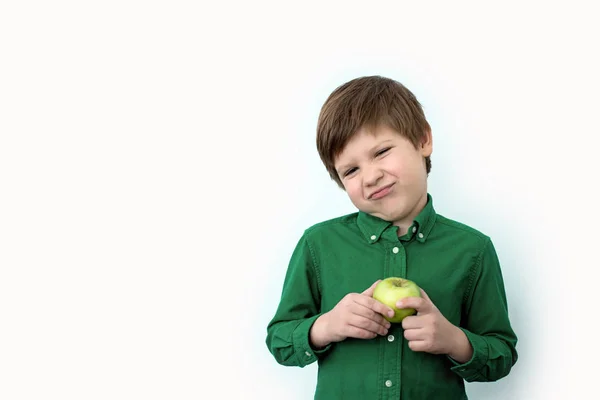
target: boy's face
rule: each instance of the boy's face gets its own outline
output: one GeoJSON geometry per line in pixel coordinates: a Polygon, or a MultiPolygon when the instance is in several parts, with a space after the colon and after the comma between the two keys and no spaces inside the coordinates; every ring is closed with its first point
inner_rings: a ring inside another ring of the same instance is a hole
{"type": "Polygon", "coordinates": [[[382,125],[372,130],[361,129],[349,142],[335,161],[336,170],[352,203],[360,210],[386,220],[391,221],[405,230],[411,225],[414,219],[427,203],[427,176],[424,158],[432,154],[432,144],[431,131],[427,133],[421,144],[416,149],[411,142],[389,127],[382,125]]]}

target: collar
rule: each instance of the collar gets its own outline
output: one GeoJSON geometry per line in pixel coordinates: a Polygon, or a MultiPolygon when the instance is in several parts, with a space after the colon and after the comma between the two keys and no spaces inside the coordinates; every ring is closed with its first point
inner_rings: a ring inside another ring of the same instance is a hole
{"type": "MultiPolygon", "coordinates": [[[[397,233],[398,228],[394,226],[391,221],[387,221],[364,212],[359,211],[357,219],[357,225],[366,241],[371,244],[376,243],[383,236],[391,240],[398,241],[397,233]]],[[[434,225],[436,218],[436,213],[433,204],[432,196],[428,192],[427,197],[427,202],[424,208],[417,216],[406,234],[400,238],[408,240],[415,236],[417,241],[424,243],[427,239],[434,225]]]]}

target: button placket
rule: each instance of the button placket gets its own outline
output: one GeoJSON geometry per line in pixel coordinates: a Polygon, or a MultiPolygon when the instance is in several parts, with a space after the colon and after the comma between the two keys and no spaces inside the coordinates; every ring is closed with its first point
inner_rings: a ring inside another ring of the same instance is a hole
{"type": "MultiPolygon", "coordinates": [[[[394,332],[390,329],[389,333],[383,340],[388,343],[383,344],[385,347],[383,363],[385,367],[381,370],[384,386],[390,389],[386,390],[389,396],[400,396],[399,389],[402,384],[402,376],[401,376],[403,357],[402,358],[403,348],[403,343],[402,336],[398,336],[398,331],[394,332]]],[[[388,276],[406,277],[407,272],[406,267],[406,247],[399,242],[395,242],[386,248],[388,253],[387,259],[388,265],[385,272],[388,276]]]]}

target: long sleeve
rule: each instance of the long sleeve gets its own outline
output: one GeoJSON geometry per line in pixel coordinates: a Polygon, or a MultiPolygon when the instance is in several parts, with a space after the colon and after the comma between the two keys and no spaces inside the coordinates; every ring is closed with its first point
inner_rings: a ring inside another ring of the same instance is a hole
{"type": "Polygon", "coordinates": [[[502,378],[508,374],[518,358],[516,349],[517,337],[510,324],[506,297],[502,274],[498,258],[492,242],[488,238],[483,249],[476,262],[471,274],[470,289],[464,303],[465,307],[464,312],[465,317],[460,327],[464,331],[474,350],[471,360],[464,364],[454,363],[452,370],[469,382],[480,382],[495,381],[502,378]]]}
{"type": "Polygon", "coordinates": [[[318,357],[326,352],[328,348],[316,351],[311,348],[309,340],[309,332],[313,323],[320,315],[320,299],[317,266],[313,258],[305,233],[298,243],[292,255],[284,282],[280,302],[273,318],[267,326],[267,332],[266,345],[278,363],[288,366],[296,366],[303,367],[316,361],[318,357]]]}

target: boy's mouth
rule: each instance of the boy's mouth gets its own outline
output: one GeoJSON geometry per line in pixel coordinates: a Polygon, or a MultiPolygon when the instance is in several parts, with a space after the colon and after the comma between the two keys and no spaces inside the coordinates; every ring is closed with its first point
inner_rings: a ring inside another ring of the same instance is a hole
{"type": "Polygon", "coordinates": [[[376,200],[381,198],[389,194],[394,184],[393,183],[388,185],[387,185],[370,194],[368,197],[369,200],[376,200]]]}

